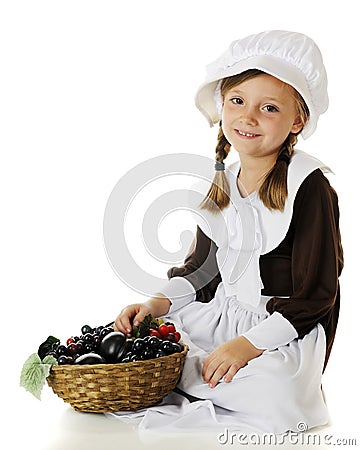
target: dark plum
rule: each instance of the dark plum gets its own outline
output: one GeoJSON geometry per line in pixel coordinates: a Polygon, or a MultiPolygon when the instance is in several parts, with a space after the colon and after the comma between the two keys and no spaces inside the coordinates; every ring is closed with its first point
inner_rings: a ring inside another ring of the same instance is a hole
{"type": "Polygon", "coordinates": [[[99,349],[99,353],[106,361],[110,363],[114,363],[119,362],[124,352],[126,344],[126,338],[124,334],[120,332],[113,331],[105,336],[102,340],[99,349]]]}
{"type": "Polygon", "coordinates": [[[105,359],[96,353],[88,353],[81,356],[74,361],[75,364],[82,364],[80,365],[87,364],[104,364],[106,363],[105,359]]]}

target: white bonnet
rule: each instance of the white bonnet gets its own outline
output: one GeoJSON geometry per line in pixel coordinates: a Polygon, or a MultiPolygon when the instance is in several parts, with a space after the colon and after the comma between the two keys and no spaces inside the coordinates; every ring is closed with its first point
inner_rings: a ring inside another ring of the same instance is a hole
{"type": "Polygon", "coordinates": [[[308,122],[301,133],[304,139],[308,138],[315,130],[319,116],[328,109],[327,77],[321,54],[319,49],[312,39],[303,34],[295,32],[272,30],[249,36],[245,38],[232,42],[228,50],[212,63],[207,66],[207,75],[205,83],[199,89],[195,98],[196,105],[212,126],[220,120],[216,98],[219,93],[215,93],[220,79],[239,74],[249,69],[259,69],[289,84],[299,92],[305,101],[310,112],[310,117],[308,122]]]}

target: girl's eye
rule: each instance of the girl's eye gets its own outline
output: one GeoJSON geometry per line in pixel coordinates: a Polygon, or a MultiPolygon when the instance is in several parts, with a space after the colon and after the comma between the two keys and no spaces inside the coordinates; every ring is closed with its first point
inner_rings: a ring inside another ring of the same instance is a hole
{"type": "Polygon", "coordinates": [[[232,97],[231,102],[238,105],[242,105],[243,104],[243,100],[240,98],[239,98],[235,97],[237,98],[233,98],[232,97]]]}
{"type": "Polygon", "coordinates": [[[264,109],[268,112],[277,112],[278,110],[275,106],[271,105],[268,105],[264,106],[264,109]]]}

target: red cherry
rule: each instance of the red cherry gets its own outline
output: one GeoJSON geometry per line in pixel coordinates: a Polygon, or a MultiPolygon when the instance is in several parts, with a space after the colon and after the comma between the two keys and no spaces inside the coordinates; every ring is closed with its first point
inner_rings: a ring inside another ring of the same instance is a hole
{"type": "Polygon", "coordinates": [[[74,338],[72,337],[71,337],[67,339],[66,344],[68,345],[75,342],[74,338]]]}
{"type": "Polygon", "coordinates": [[[175,339],[176,344],[181,338],[181,334],[177,331],[175,331],[174,333],[175,339]]]}
{"type": "Polygon", "coordinates": [[[153,329],[150,329],[149,331],[149,335],[151,336],[155,336],[160,339],[161,339],[161,335],[160,334],[157,330],[153,329]]]}
{"type": "Polygon", "coordinates": [[[166,338],[168,335],[169,334],[168,327],[166,324],[161,324],[158,328],[158,332],[159,332],[162,338],[166,338]]]}
{"type": "Polygon", "coordinates": [[[167,324],[168,330],[169,333],[174,333],[176,330],[174,325],[172,324],[168,325],[167,324]]]}

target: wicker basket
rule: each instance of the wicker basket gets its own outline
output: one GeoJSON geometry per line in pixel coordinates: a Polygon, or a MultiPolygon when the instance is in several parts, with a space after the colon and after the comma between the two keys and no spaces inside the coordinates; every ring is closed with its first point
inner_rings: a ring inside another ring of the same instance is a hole
{"type": "Polygon", "coordinates": [[[158,403],[175,388],[181,374],[188,349],[186,345],[182,352],[154,359],[136,362],[113,364],[83,365],[69,365],[53,366],[47,379],[48,384],[57,395],[72,406],[75,410],[85,412],[101,412],[134,411],[154,405],[158,403]]]}

